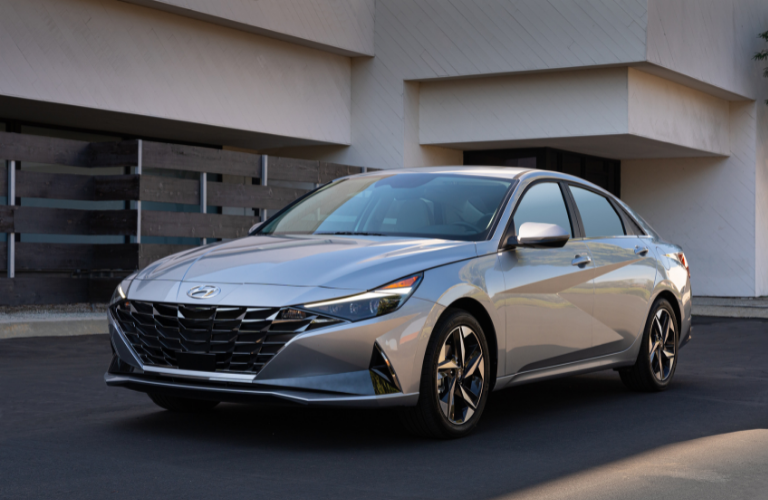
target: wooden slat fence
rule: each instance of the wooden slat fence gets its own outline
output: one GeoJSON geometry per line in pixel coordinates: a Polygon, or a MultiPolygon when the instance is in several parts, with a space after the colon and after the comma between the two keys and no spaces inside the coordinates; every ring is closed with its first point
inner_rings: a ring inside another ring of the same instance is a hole
{"type": "Polygon", "coordinates": [[[119,281],[128,274],[162,257],[193,247],[188,245],[151,244],[142,242],[142,237],[154,236],[211,239],[230,239],[245,236],[249,228],[261,219],[257,216],[229,215],[206,213],[208,206],[250,208],[272,211],[280,209],[307,192],[300,187],[271,186],[268,180],[319,185],[342,176],[360,173],[361,168],[323,162],[275,157],[209,148],[135,140],[95,143],[5,132],[0,133],[0,192],[0,197],[13,192],[8,204],[0,207],[0,233],[9,234],[8,242],[0,242],[0,305],[10,305],[107,301],[119,281]],[[23,234],[88,235],[113,235],[131,237],[132,242],[123,244],[37,243],[16,240],[23,234]],[[19,205],[20,198],[90,201],[124,201],[126,209],[94,210],[19,205]],[[134,173],[119,175],[80,175],[68,173],[47,173],[19,169],[24,162],[91,168],[121,167],[134,173]],[[159,202],[199,205],[199,212],[173,212],[142,210],[142,202],[159,202]],[[259,184],[241,184],[209,181],[211,174],[223,174],[258,179],[259,184]],[[161,176],[143,173],[149,169],[194,172],[200,179],[161,176]]]}

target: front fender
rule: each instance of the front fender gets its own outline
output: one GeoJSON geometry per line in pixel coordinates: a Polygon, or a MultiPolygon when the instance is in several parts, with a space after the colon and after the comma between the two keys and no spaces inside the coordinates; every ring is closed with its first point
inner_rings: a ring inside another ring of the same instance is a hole
{"type": "MultiPolygon", "coordinates": [[[[419,388],[421,372],[425,358],[426,349],[434,329],[444,312],[459,300],[468,299],[475,301],[483,307],[493,323],[495,338],[487,341],[495,340],[498,353],[497,377],[503,375],[506,344],[505,329],[505,318],[503,312],[491,298],[503,289],[502,275],[498,271],[496,254],[485,256],[440,267],[425,272],[423,281],[413,297],[434,303],[418,336],[418,340],[409,351],[412,356],[409,381],[414,385],[408,388],[403,387],[404,392],[416,392],[419,388]]],[[[395,343],[388,338],[379,338],[379,343],[387,356],[396,355],[391,348],[395,343]]],[[[398,363],[390,357],[394,366],[406,364],[402,360],[398,363]]]]}

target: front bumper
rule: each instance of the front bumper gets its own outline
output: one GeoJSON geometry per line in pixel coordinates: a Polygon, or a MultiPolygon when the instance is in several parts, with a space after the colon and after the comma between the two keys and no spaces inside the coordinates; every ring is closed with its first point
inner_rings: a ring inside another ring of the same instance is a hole
{"type": "Polygon", "coordinates": [[[294,338],[257,374],[182,370],[177,368],[146,365],[136,353],[110,310],[108,315],[111,340],[116,356],[105,377],[106,385],[122,387],[142,392],[164,393],[184,397],[235,402],[258,401],[279,401],[307,405],[370,407],[413,406],[417,402],[420,370],[428,335],[422,335],[429,315],[437,313],[435,304],[412,297],[400,310],[382,317],[356,323],[347,323],[306,332],[294,338]],[[372,370],[372,354],[378,349],[391,364],[398,384],[396,393],[383,393],[374,384],[375,374],[372,370]]]}
{"type": "Polygon", "coordinates": [[[193,379],[183,380],[173,377],[153,376],[146,374],[118,374],[107,372],[104,377],[108,386],[122,387],[141,392],[149,392],[166,394],[181,397],[239,403],[254,402],[286,402],[302,405],[340,407],[364,407],[375,408],[416,405],[418,394],[397,394],[366,396],[358,396],[263,387],[256,385],[241,384],[222,382],[213,384],[197,381],[193,379]]]}

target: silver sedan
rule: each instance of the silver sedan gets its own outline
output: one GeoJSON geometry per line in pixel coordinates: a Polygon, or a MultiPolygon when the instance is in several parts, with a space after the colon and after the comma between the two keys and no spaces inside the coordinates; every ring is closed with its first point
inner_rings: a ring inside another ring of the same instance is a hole
{"type": "Polygon", "coordinates": [[[397,407],[407,430],[437,438],[457,438],[472,432],[481,418],[489,392],[537,380],[615,368],[627,388],[638,391],[661,391],[669,386],[677,366],[679,350],[691,337],[691,295],[689,267],[681,248],[661,239],[645,221],[613,195],[579,178],[548,171],[489,167],[435,167],[371,173],[337,179],[289,205],[242,239],[207,245],[162,259],[125,280],[116,291],[109,309],[110,336],[115,355],[105,377],[107,384],[145,392],[157,405],[172,411],[207,411],[220,402],[280,400],[307,405],[397,407]]]}

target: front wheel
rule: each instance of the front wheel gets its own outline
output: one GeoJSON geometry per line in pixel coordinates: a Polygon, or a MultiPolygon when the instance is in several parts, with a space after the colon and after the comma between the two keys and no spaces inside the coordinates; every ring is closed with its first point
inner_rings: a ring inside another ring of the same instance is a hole
{"type": "Polygon", "coordinates": [[[676,369],[679,336],[676,315],[670,303],[665,299],[658,299],[651,309],[644,332],[640,352],[635,364],[631,367],[619,370],[620,377],[625,386],[632,390],[642,392],[655,392],[665,390],[671,382],[676,369]]]}
{"type": "Polygon", "coordinates": [[[404,425],[411,432],[419,436],[443,439],[463,438],[474,430],[484,410],[490,386],[490,366],[487,341],[481,326],[473,316],[462,310],[454,310],[447,313],[438,323],[428,345],[422,371],[419,399],[416,407],[405,409],[401,414],[404,425]]]}

